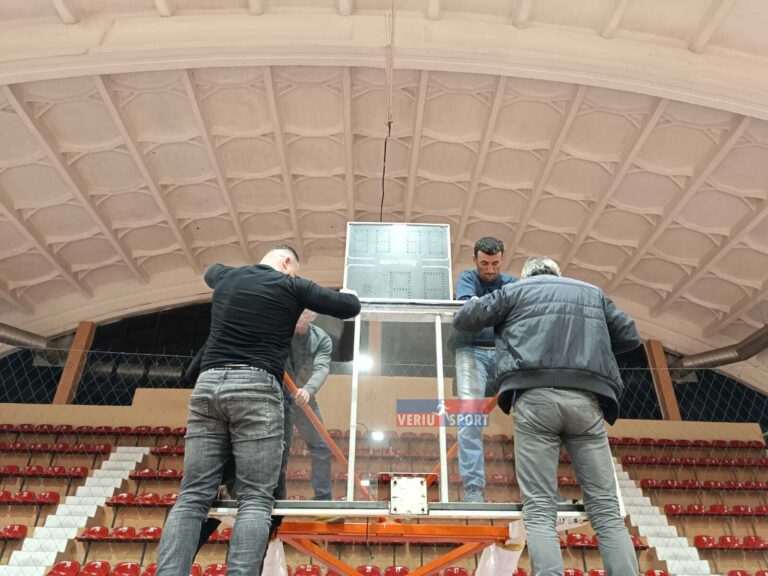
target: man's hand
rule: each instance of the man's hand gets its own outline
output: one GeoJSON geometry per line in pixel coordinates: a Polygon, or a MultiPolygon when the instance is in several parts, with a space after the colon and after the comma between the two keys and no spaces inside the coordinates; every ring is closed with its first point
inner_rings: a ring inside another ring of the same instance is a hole
{"type": "Polygon", "coordinates": [[[295,394],[294,399],[296,405],[300,407],[308,403],[310,399],[310,393],[303,389],[298,389],[297,393],[295,394]]]}

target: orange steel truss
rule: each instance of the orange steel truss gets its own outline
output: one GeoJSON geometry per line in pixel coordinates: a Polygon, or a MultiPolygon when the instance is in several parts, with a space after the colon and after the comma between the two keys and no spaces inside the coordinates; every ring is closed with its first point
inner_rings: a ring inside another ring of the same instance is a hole
{"type": "Polygon", "coordinates": [[[359,576],[357,570],[321,548],[316,542],[331,541],[378,543],[401,543],[414,542],[434,544],[439,543],[462,543],[458,546],[434,560],[410,572],[408,576],[428,576],[466,557],[477,553],[490,544],[505,542],[508,538],[508,527],[493,526],[432,524],[405,524],[397,522],[339,523],[288,521],[282,524],[278,532],[278,537],[284,542],[306,554],[327,567],[347,576],[359,576]]]}

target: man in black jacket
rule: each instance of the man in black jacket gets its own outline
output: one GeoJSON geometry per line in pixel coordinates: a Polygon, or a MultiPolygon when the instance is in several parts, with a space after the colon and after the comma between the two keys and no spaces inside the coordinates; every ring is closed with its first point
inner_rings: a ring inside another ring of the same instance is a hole
{"type": "Polygon", "coordinates": [[[495,326],[497,372],[500,383],[499,405],[508,414],[514,405],[515,439],[515,467],[523,504],[523,512],[533,570],[536,576],[561,576],[563,572],[562,556],[555,530],[557,515],[557,472],[560,444],[564,442],[582,489],[586,511],[598,535],[600,553],[609,576],[635,576],[639,570],[633,546],[619,509],[611,455],[603,419],[613,424],[618,414],[618,402],[624,389],[614,355],[639,347],[641,341],[634,324],[599,288],[583,282],[561,277],[558,265],[548,258],[531,258],[524,265],[520,280],[486,296],[468,301],[454,318],[454,326],[460,330],[477,331],[488,326],[495,326]]]}
{"type": "Polygon", "coordinates": [[[217,264],[207,270],[203,279],[213,290],[211,329],[201,364],[201,371],[190,399],[185,450],[184,475],[179,496],[166,521],[158,552],[158,576],[188,576],[196,550],[202,524],[217,493],[225,462],[234,457],[238,511],[229,546],[228,559],[228,576],[242,576],[259,573],[267,542],[274,497],[273,492],[278,481],[283,447],[284,406],[281,385],[286,361],[297,320],[305,308],[340,318],[354,317],[361,310],[357,296],[333,292],[298,276],[299,258],[289,246],[277,246],[268,252],[259,264],[234,268],[217,264]]]}

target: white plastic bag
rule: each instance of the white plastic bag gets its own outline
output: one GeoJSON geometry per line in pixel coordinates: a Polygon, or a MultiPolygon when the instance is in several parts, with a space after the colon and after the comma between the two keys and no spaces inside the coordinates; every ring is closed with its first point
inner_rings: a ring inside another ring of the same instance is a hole
{"type": "Polygon", "coordinates": [[[526,544],[525,533],[522,521],[517,521],[509,524],[509,538],[504,545],[494,544],[485,548],[482,553],[477,566],[476,576],[511,576],[517,569],[518,563],[526,544]]]}
{"type": "Polygon", "coordinates": [[[262,576],[288,576],[283,543],[279,538],[274,538],[269,543],[263,564],[262,576]]]}

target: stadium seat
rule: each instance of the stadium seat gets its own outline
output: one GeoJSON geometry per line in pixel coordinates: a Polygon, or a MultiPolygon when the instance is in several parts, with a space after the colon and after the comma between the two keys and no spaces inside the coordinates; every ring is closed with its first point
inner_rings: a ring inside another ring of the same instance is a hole
{"type": "Polygon", "coordinates": [[[736,537],[728,535],[723,535],[718,538],[717,547],[720,549],[728,550],[731,549],[738,549],[742,547],[742,543],[740,539],[736,537]]]}
{"type": "Polygon", "coordinates": [[[746,550],[768,550],[768,540],[760,536],[749,535],[751,536],[745,536],[743,540],[742,547],[746,550]]]}
{"type": "Polygon", "coordinates": [[[688,504],[686,508],[686,514],[691,515],[698,516],[706,514],[706,510],[704,506],[700,504],[688,504]]]}
{"type": "Polygon", "coordinates": [[[714,537],[706,535],[696,535],[694,538],[694,546],[698,549],[717,549],[717,542],[714,537]]]}
{"type": "Polygon", "coordinates": [[[178,497],[178,493],[168,493],[163,495],[160,499],[159,505],[164,506],[173,506],[176,502],[178,497]]]}
{"type": "Polygon", "coordinates": [[[76,561],[65,560],[56,563],[48,573],[48,576],[77,576],[80,569],[80,564],[76,561]]]}
{"type": "Polygon", "coordinates": [[[568,548],[592,548],[593,546],[592,539],[588,535],[579,533],[567,534],[566,544],[568,548]]]}
{"type": "Polygon", "coordinates": [[[731,570],[727,572],[727,576],[752,576],[750,572],[743,570],[731,570]]]}
{"type": "Polygon", "coordinates": [[[219,534],[218,541],[221,542],[229,542],[231,539],[232,533],[232,529],[231,527],[227,527],[222,530],[219,534]]]}
{"type": "Polygon", "coordinates": [[[469,573],[467,569],[462,567],[448,567],[443,571],[443,576],[469,576],[469,573]]]}
{"type": "Polygon", "coordinates": [[[729,515],[729,508],[727,505],[719,504],[713,504],[709,506],[708,515],[717,516],[722,516],[729,515]]]}
{"type": "Polygon", "coordinates": [[[568,568],[564,570],[564,576],[584,576],[583,571],[579,569],[569,568],[568,568]]]}
{"type": "Polygon", "coordinates": [[[311,564],[303,564],[298,566],[294,570],[294,576],[321,576],[321,568],[319,565],[311,564]]]}
{"type": "Polygon", "coordinates": [[[156,576],[157,571],[157,567],[156,563],[152,563],[145,567],[145,568],[141,575],[142,576],[156,576]]]}
{"type": "Polygon", "coordinates": [[[225,576],[227,568],[226,564],[217,563],[208,565],[203,571],[202,576],[225,576]]]}
{"type": "Polygon", "coordinates": [[[669,575],[666,571],[658,569],[654,569],[656,570],[648,570],[645,572],[645,576],[669,576],[669,575]]]}
{"type": "Polygon", "coordinates": [[[26,537],[28,530],[26,525],[20,524],[12,524],[5,526],[2,530],[2,539],[12,541],[18,540],[22,540],[26,537]]]}
{"type": "Polygon", "coordinates": [[[103,541],[109,539],[109,528],[105,526],[94,526],[90,527],[86,527],[77,539],[83,541],[103,541]]]}
{"type": "Polygon", "coordinates": [[[664,511],[667,516],[676,516],[683,515],[684,511],[683,505],[678,504],[670,503],[665,505],[664,511]]]}
{"type": "Polygon", "coordinates": [[[127,541],[134,540],[136,536],[136,528],[132,526],[122,526],[113,528],[110,534],[110,539],[118,541],[127,541]]]}
{"type": "Polygon", "coordinates": [[[135,500],[134,494],[130,493],[120,493],[113,496],[106,501],[107,505],[112,506],[129,506],[133,504],[135,500]]]}
{"type": "Polygon", "coordinates": [[[162,534],[162,528],[155,526],[148,526],[140,528],[136,535],[136,539],[138,540],[150,542],[159,542],[162,534]]]}
{"type": "Polygon", "coordinates": [[[523,568],[517,568],[512,574],[512,576],[529,576],[529,575],[528,571],[523,568]]]}
{"type": "Polygon", "coordinates": [[[635,549],[642,549],[640,550],[648,549],[648,544],[639,536],[635,535],[631,535],[631,537],[632,543],[635,549]]]}
{"type": "Polygon", "coordinates": [[[594,569],[589,571],[589,576],[606,576],[606,574],[605,570],[601,569],[594,569]]]}
{"type": "Polygon", "coordinates": [[[141,568],[139,564],[135,562],[120,562],[114,566],[111,572],[111,576],[140,576],[141,568]]]}
{"type": "Polygon", "coordinates": [[[142,493],[137,496],[134,501],[134,505],[138,506],[151,507],[158,506],[160,503],[160,498],[158,494],[151,492],[146,493],[142,493]]]}
{"type": "Polygon", "coordinates": [[[404,576],[408,574],[409,570],[406,566],[394,565],[393,566],[389,566],[384,569],[384,576],[404,576]]]}
{"type": "Polygon", "coordinates": [[[37,499],[37,503],[43,505],[54,505],[60,503],[60,493],[53,491],[47,491],[39,493],[37,499]]]}
{"type": "Polygon", "coordinates": [[[357,572],[365,576],[382,576],[381,569],[376,566],[372,565],[361,565],[356,568],[357,572]]]}
{"type": "Polygon", "coordinates": [[[100,561],[91,561],[82,566],[80,571],[79,576],[109,576],[111,569],[110,563],[105,561],[100,561]]]}

